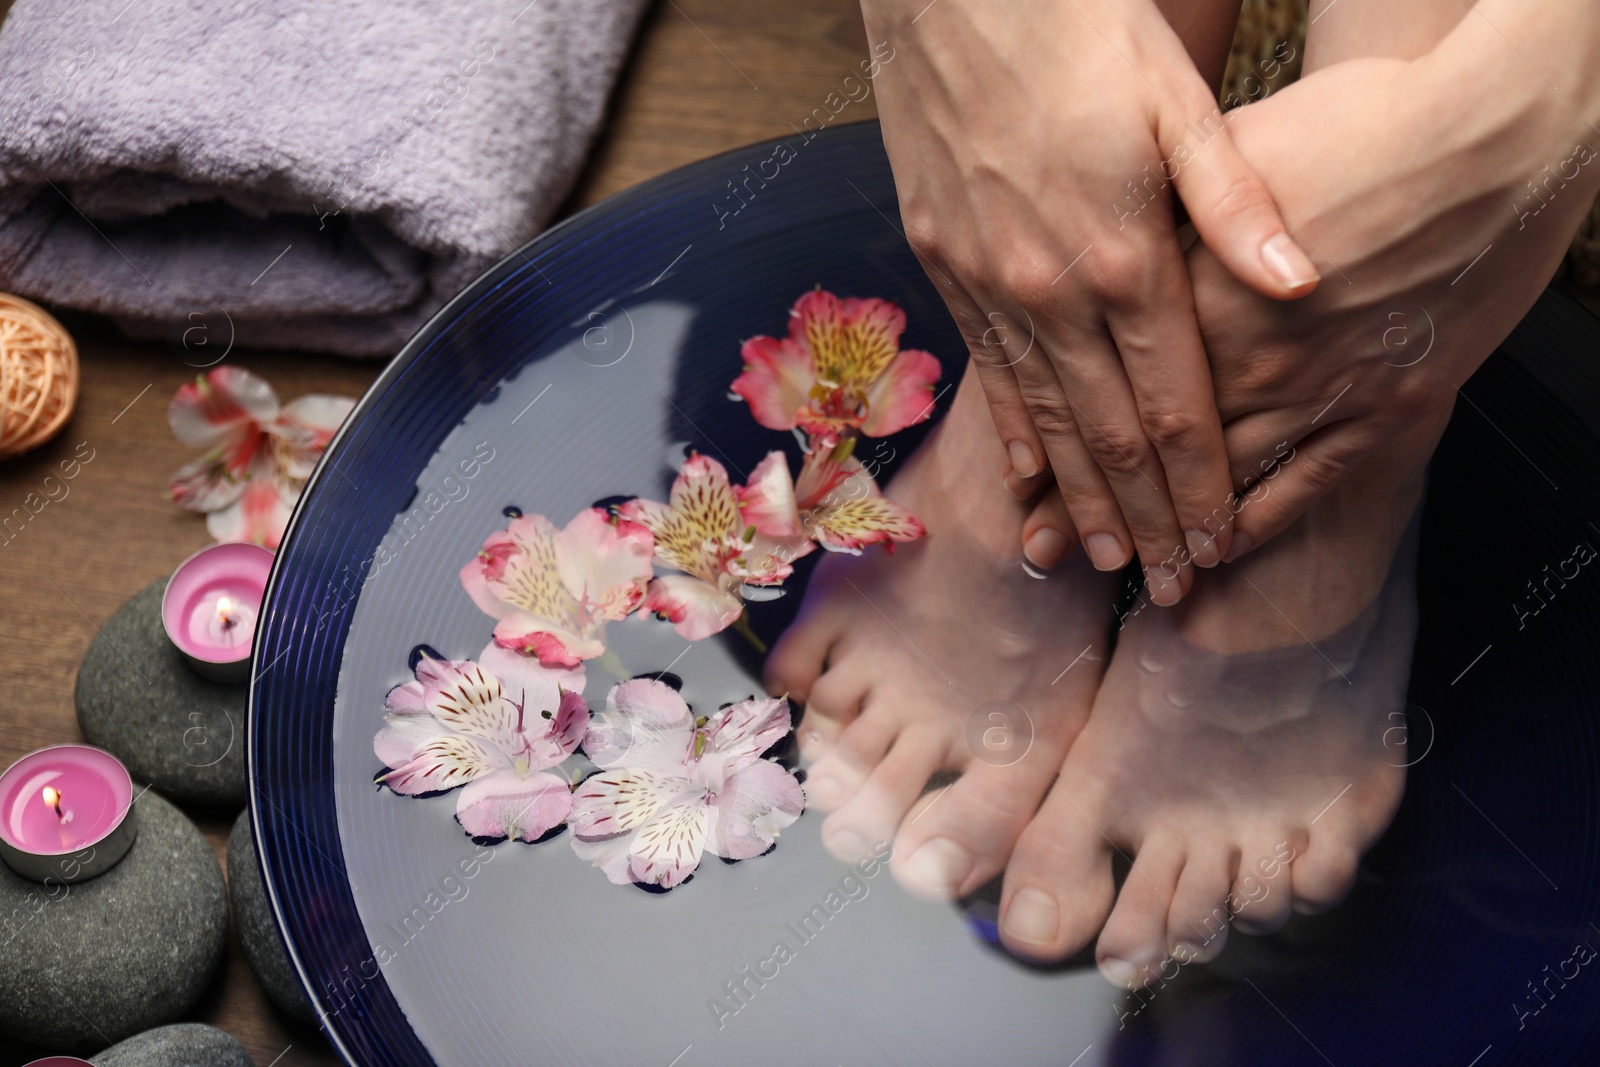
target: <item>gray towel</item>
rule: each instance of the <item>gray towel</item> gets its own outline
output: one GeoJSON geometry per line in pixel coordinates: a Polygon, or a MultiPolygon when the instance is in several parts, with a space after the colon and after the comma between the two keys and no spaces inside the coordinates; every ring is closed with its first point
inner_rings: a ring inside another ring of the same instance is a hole
{"type": "Polygon", "coordinates": [[[18,0],[0,32],[0,289],[108,315],[132,336],[222,344],[389,356],[438,308],[488,266],[539,231],[562,200],[583,161],[645,0],[18,0]]]}

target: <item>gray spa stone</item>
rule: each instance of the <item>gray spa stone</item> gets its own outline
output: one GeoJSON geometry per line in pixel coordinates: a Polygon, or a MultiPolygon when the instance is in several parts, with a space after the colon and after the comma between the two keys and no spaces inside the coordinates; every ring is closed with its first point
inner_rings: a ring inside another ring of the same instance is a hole
{"type": "Polygon", "coordinates": [[[194,673],[165,635],[159,611],[166,581],[162,578],[134,596],[101,627],[83,659],[78,676],[75,699],[80,726],[88,742],[111,751],[127,764],[134,778],[147,782],[178,803],[233,808],[245,804],[247,786],[244,753],[248,686],[214,683],[194,673]]]}
{"type": "Polygon", "coordinates": [[[249,964],[272,1002],[290,1017],[308,1027],[317,1027],[316,1015],[306,999],[287,955],[271,912],[259,871],[248,810],[237,817],[229,839],[227,856],[229,891],[233,906],[234,921],[249,964]]]}
{"type": "Polygon", "coordinates": [[[62,1051],[90,1051],[181,1017],[203,993],[226,950],[227,900],[221,870],[208,843],[188,817],[152,790],[137,799],[139,834],[125,857],[107,873],[80,883],[47,885],[27,880],[0,864],[0,1035],[62,1051]]]}
{"type": "Polygon", "coordinates": [[[181,1023],[157,1028],[127,1039],[91,1057],[89,1061],[99,1067],[254,1067],[253,1062],[243,1046],[232,1036],[211,1026],[195,1023],[181,1023]]]}

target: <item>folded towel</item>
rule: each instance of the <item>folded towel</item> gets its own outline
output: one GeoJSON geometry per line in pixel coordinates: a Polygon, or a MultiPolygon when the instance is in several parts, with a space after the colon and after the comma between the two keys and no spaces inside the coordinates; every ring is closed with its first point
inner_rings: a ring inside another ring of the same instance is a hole
{"type": "Polygon", "coordinates": [[[484,269],[538,232],[562,200],[581,166],[645,0],[98,0],[93,3],[18,0],[0,32],[0,289],[108,315],[133,337],[180,339],[200,323],[240,345],[390,356],[429,316],[484,269]]]}

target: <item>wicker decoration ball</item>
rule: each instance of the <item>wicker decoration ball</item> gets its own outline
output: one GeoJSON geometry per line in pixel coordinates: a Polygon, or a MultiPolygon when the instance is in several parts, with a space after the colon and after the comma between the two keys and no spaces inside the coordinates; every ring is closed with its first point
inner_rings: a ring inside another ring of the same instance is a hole
{"type": "Polygon", "coordinates": [[[34,304],[16,296],[0,293],[0,459],[26,452],[48,441],[63,427],[72,414],[78,395],[80,377],[77,348],[69,333],[53,316],[34,304]]]}

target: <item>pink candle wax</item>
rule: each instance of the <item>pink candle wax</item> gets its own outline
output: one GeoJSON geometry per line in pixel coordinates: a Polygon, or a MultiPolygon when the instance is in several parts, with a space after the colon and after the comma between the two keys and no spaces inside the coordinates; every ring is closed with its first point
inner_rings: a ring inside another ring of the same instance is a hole
{"type": "Polygon", "coordinates": [[[18,874],[41,881],[75,882],[102,872],[121,859],[131,844],[136,830],[131,779],[125,767],[111,754],[91,746],[71,744],[50,747],[30,753],[0,775],[0,858],[18,874]]]}
{"type": "Polygon", "coordinates": [[[68,1056],[52,1056],[28,1062],[24,1067],[95,1067],[90,1061],[68,1056]]]}
{"type": "Polygon", "coordinates": [[[248,543],[222,543],[204,548],[180,564],[169,582],[162,604],[163,624],[170,639],[197,672],[216,681],[247,682],[255,628],[273,558],[271,551],[248,543]]]}

